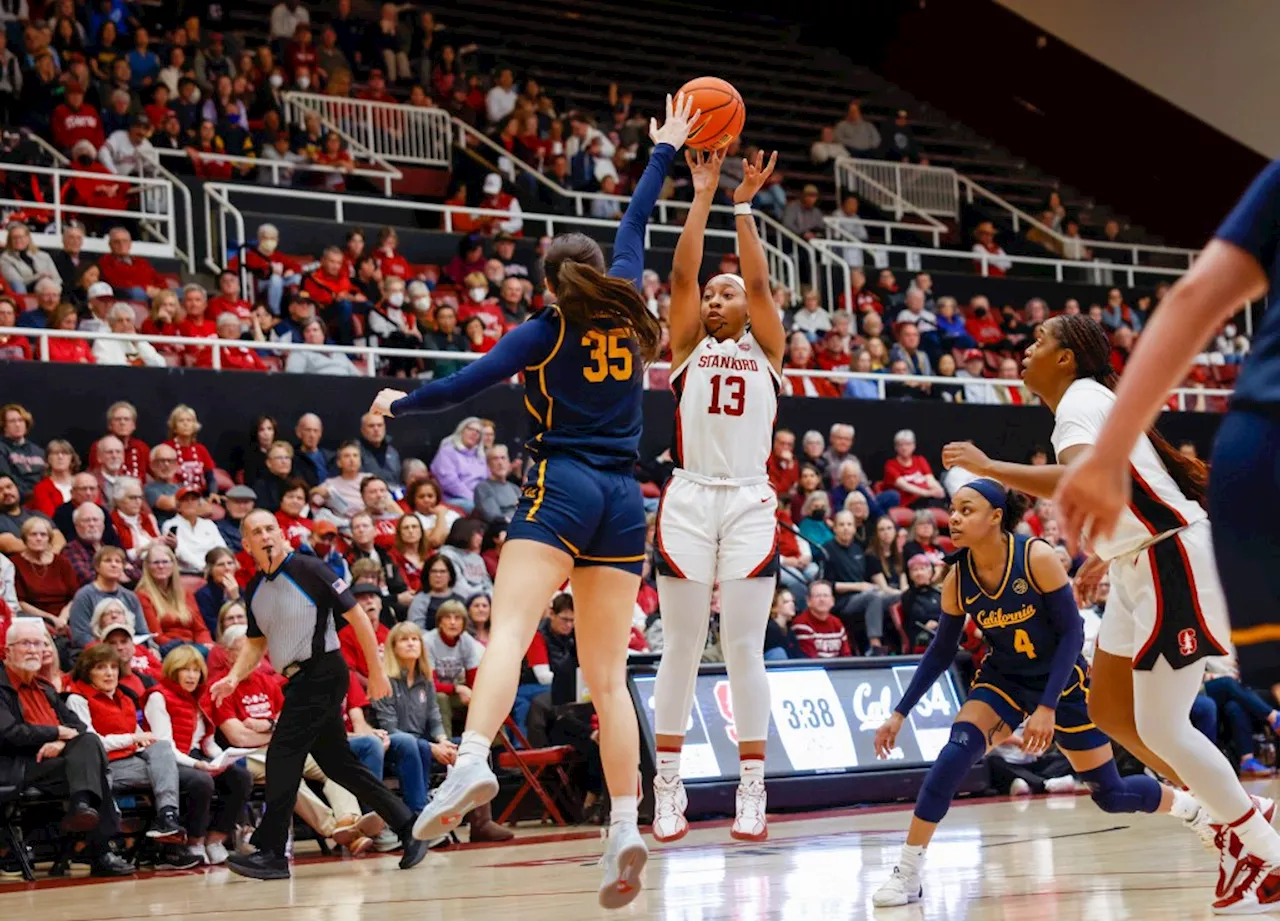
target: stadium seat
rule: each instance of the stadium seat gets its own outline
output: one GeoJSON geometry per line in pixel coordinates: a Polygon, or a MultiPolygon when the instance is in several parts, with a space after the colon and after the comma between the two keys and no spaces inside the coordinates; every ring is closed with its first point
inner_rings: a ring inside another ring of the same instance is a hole
{"type": "Polygon", "coordinates": [[[909,528],[914,520],[914,512],[909,508],[902,506],[893,507],[889,512],[889,516],[897,527],[902,528],[909,528]]]}
{"type": "Polygon", "coordinates": [[[514,824],[516,812],[525,795],[532,791],[542,804],[541,819],[562,826],[569,824],[557,803],[557,797],[572,815],[577,807],[567,800],[567,793],[573,787],[564,766],[574,758],[574,748],[565,745],[531,749],[526,737],[508,716],[499,737],[506,750],[498,755],[497,763],[500,769],[519,770],[524,778],[521,786],[497,819],[499,824],[508,823],[514,824]],[[543,778],[544,771],[550,771],[550,776],[543,778]]]}
{"type": "Polygon", "coordinates": [[[937,508],[933,508],[929,510],[934,518],[935,525],[939,533],[944,533],[949,532],[949,525],[950,513],[945,509],[937,508]]]}

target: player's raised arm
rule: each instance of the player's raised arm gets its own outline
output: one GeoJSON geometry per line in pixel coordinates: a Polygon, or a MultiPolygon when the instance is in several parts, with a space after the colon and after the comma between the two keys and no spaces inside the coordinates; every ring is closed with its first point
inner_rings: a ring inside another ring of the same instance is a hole
{"type": "Polygon", "coordinates": [[[777,370],[781,370],[786,348],[786,336],[781,318],[773,301],[766,257],[750,207],[751,202],[773,172],[777,159],[777,151],[773,152],[766,165],[761,150],[753,162],[743,159],[744,179],[734,193],[735,210],[739,255],[746,292],[752,334],[777,370]]]}
{"type": "Polygon", "coordinates": [[[1088,448],[1084,444],[1066,448],[1059,454],[1059,464],[1031,465],[1000,461],[991,458],[971,442],[952,442],[943,447],[942,462],[945,469],[959,467],[977,476],[994,479],[1009,488],[1040,498],[1052,496],[1072,460],[1088,448]]]}
{"type": "Polygon", "coordinates": [[[502,337],[489,353],[453,374],[428,382],[410,393],[393,389],[381,390],[370,409],[372,413],[389,417],[444,408],[473,396],[490,386],[508,379],[521,370],[542,360],[554,348],[562,319],[549,309],[533,320],[513,329],[502,337]]]}
{"type": "Polygon", "coordinates": [[[644,249],[645,229],[677,150],[684,144],[700,112],[691,112],[693,98],[680,96],[673,102],[668,94],[666,106],[666,119],[660,128],[655,119],[651,119],[650,136],[655,144],[648,163],[637,185],[615,235],[613,257],[609,272],[612,276],[631,280],[639,288],[644,265],[644,249]]]}
{"type": "Polygon", "coordinates": [[[682,364],[705,334],[701,313],[701,289],[699,278],[703,259],[705,230],[717,188],[723,154],[686,151],[685,158],[692,175],[694,198],[676,247],[670,276],[671,298],[669,325],[673,369],[682,364]]]}

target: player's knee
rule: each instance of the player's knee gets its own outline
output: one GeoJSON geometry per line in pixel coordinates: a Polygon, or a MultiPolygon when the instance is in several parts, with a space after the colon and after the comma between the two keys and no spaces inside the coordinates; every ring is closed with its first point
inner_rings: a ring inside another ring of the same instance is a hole
{"type": "Polygon", "coordinates": [[[1081,773],[1080,777],[1090,787],[1092,800],[1104,812],[1113,814],[1150,813],[1157,811],[1161,801],[1163,788],[1157,781],[1145,775],[1136,775],[1126,778],[1120,776],[1116,765],[1113,759],[1096,769],[1081,773]]]}
{"type": "Polygon", "coordinates": [[[937,823],[945,816],[951,802],[972,765],[980,759],[986,750],[986,740],[981,730],[974,724],[967,722],[958,722],[953,725],[950,739],[942,749],[927,773],[916,804],[915,815],[924,821],[937,823]]]}

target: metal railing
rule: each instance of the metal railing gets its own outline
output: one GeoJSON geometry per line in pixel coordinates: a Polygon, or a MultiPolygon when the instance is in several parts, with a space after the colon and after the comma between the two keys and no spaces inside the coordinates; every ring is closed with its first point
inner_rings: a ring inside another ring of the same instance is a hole
{"type": "Polygon", "coordinates": [[[310,162],[293,163],[261,157],[251,157],[199,151],[192,148],[180,150],[166,148],[156,150],[162,158],[187,160],[193,158],[228,164],[238,167],[246,166],[253,167],[257,174],[251,177],[247,174],[241,181],[251,183],[267,184],[278,187],[282,186],[282,173],[286,174],[283,178],[283,186],[288,187],[294,173],[338,174],[368,178],[383,184],[383,194],[389,197],[393,194],[392,183],[402,175],[397,171],[390,171],[375,164],[371,167],[359,167],[345,168],[310,162]],[[262,183],[263,178],[269,178],[269,183],[262,183]]]}
{"type": "MultiPolygon", "coordinates": [[[[10,327],[0,327],[0,336],[20,336],[38,340],[36,354],[41,362],[49,362],[49,340],[55,338],[100,341],[146,342],[154,346],[177,346],[211,349],[213,370],[222,370],[221,350],[225,348],[249,348],[256,351],[303,352],[339,353],[362,358],[366,375],[376,376],[379,358],[410,358],[456,362],[470,362],[485,357],[481,353],[391,348],[363,345],[316,345],[304,343],[152,335],[10,327]]],[[[999,389],[1022,388],[1022,381],[993,378],[971,378],[856,372],[841,370],[828,371],[784,368],[783,377],[822,378],[842,383],[851,380],[864,380],[876,383],[877,399],[886,399],[886,385],[895,383],[951,386],[984,385],[999,389]]],[[[1231,397],[1231,390],[1200,388],[1178,388],[1173,391],[1177,409],[1182,410],[1200,398],[1231,397]]],[[[670,371],[670,362],[656,362],[646,367],[645,387],[650,388],[650,373],[670,371]]],[[[510,379],[518,383],[518,375],[510,379]]],[[[412,381],[404,384],[411,389],[412,381]]]]}
{"type": "MultiPolygon", "coordinates": [[[[591,203],[597,201],[616,202],[622,210],[630,200],[629,196],[584,192],[568,189],[530,164],[512,155],[489,137],[459,119],[453,119],[458,145],[465,146],[474,142],[509,162],[518,176],[526,177],[535,187],[540,186],[572,202],[576,215],[587,216],[591,203]]],[[[808,260],[810,270],[816,269],[816,257],[803,238],[791,231],[775,219],[757,210],[755,214],[759,233],[765,245],[770,278],[796,291],[796,287],[785,279],[800,279],[800,260],[808,260]]],[[[675,221],[675,211],[688,211],[692,202],[661,198],[656,204],[657,222],[665,225],[675,221]]],[[[712,205],[712,213],[733,216],[732,206],[712,205]]],[[[904,230],[915,225],[901,224],[904,230]]]]}
{"type": "Polygon", "coordinates": [[[836,162],[836,183],[838,200],[846,190],[874,204],[883,211],[892,212],[900,219],[907,210],[953,220],[959,217],[960,195],[956,172],[951,169],[877,160],[841,157],[836,162]]]}
{"type": "Polygon", "coordinates": [[[288,108],[290,103],[300,111],[312,111],[376,155],[395,161],[435,167],[447,167],[451,164],[452,134],[449,114],[441,109],[289,91],[284,97],[288,108]]]}
{"type": "MultiPolygon", "coordinates": [[[[176,244],[178,237],[178,218],[175,206],[175,186],[169,179],[132,176],[123,176],[59,167],[45,167],[20,164],[3,164],[7,175],[31,175],[38,182],[49,182],[50,200],[42,202],[0,196],[0,209],[48,215],[46,221],[30,221],[32,240],[41,249],[60,250],[63,226],[68,219],[102,217],[133,220],[153,227],[156,240],[137,240],[133,242],[132,254],[149,258],[187,258],[176,244]],[[137,190],[136,205],[123,210],[92,207],[66,202],[62,195],[67,182],[86,179],[97,184],[107,183],[137,190]]],[[[84,252],[105,253],[109,251],[107,238],[86,235],[83,246],[84,252]]]]}
{"type": "MultiPolygon", "coordinates": [[[[509,218],[507,211],[392,199],[378,199],[338,193],[206,182],[204,186],[207,240],[206,261],[215,272],[225,268],[225,254],[248,241],[243,215],[232,201],[232,197],[256,195],[322,202],[333,207],[333,220],[340,224],[345,222],[346,209],[353,207],[369,207],[440,215],[444,232],[453,232],[455,216],[509,218]],[[221,250],[214,248],[214,240],[221,241],[221,250]],[[227,224],[228,219],[234,222],[234,232],[227,224]],[[219,251],[223,254],[221,264],[217,260],[219,251]]],[[[581,216],[521,212],[527,235],[531,226],[552,237],[562,229],[585,228],[616,229],[619,221],[581,216]]],[[[796,291],[800,280],[795,263],[772,242],[765,240],[764,245],[767,259],[783,271],[781,282],[796,291]]],[[[645,245],[647,249],[653,236],[677,238],[683,229],[679,226],[650,222],[646,227],[645,245]]],[[[736,241],[736,230],[707,228],[707,237],[736,241]]]]}
{"type": "MultiPolygon", "coordinates": [[[[306,116],[310,114],[315,115],[323,128],[343,139],[347,151],[351,154],[353,159],[374,164],[391,174],[397,180],[402,178],[403,174],[362,140],[348,131],[346,126],[330,118],[328,111],[308,106],[307,101],[311,94],[291,93],[285,93],[282,119],[286,125],[294,127],[305,127],[306,116]]],[[[315,98],[324,99],[334,98],[335,103],[350,103],[354,105],[362,101],[320,96],[315,98]]]]}

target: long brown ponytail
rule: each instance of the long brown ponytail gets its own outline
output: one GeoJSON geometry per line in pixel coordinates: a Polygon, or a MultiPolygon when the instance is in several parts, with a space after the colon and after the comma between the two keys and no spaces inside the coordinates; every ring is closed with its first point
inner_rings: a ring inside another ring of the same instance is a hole
{"type": "Polygon", "coordinates": [[[544,258],[545,274],[556,294],[557,304],[567,321],[578,326],[589,326],[606,319],[628,328],[635,337],[643,360],[650,363],[659,357],[661,329],[633,282],[607,275],[603,253],[596,241],[580,233],[566,233],[554,238],[544,258]]]}
{"type": "MultiPolygon", "coordinates": [[[[1095,380],[1113,391],[1119,379],[1110,362],[1110,343],[1105,330],[1100,324],[1083,314],[1064,315],[1055,318],[1054,335],[1060,346],[1073,352],[1076,362],[1076,377],[1095,380]]],[[[1175,449],[1159,432],[1152,428],[1146,434],[1164,466],[1184,495],[1207,509],[1209,466],[1201,460],[1188,458],[1175,449]]]]}

